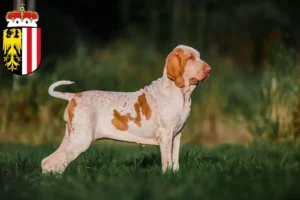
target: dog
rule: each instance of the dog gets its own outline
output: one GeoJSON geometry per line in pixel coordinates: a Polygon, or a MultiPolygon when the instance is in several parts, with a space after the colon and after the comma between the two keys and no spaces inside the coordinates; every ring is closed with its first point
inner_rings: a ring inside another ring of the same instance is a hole
{"type": "Polygon", "coordinates": [[[163,72],[163,76],[154,81],[149,85],[135,92],[121,92],[94,90],[75,93],[68,93],[53,91],[57,86],[73,84],[74,82],[64,80],[53,83],[49,88],[48,92],[51,96],[62,99],[67,100],[68,104],[64,112],[63,118],[66,123],[65,134],[61,144],[55,152],[42,160],[41,165],[43,173],[63,173],[70,162],[77,158],[80,154],[88,149],[93,141],[101,139],[108,139],[133,143],[137,143],[143,145],[159,145],[161,154],[162,173],[168,170],[177,171],[179,168],[179,156],[180,140],[183,128],[190,114],[191,106],[191,95],[194,90],[200,81],[206,80],[209,76],[212,68],[204,61],[200,59],[200,53],[192,47],[180,45],[173,49],[171,53],[167,56],[163,72]]]}

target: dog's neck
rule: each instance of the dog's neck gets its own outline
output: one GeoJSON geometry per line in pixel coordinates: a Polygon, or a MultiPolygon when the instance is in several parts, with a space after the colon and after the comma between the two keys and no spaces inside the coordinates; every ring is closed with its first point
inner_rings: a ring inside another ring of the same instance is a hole
{"type": "Polygon", "coordinates": [[[164,68],[163,76],[155,81],[153,81],[150,85],[145,87],[144,90],[149,90],[146,88],[152,88],[155,90],[159,90],[164,92],[162,93],[181,93],[184,99],[185,108],[186,107],[190,107],[190,98],[192,93],[196,86],[197,85],[191,85],[188,78],[184,75],[184,86],[181,88],[177,87],[174,82],[174,81],[167,77],[166,68],[164,68]]]}
{"type": "Polygon", "coordinates": [[[184,86],[181,88],[180,88],[176,86],[174,81],[168,78],[168,77],[165,73],[163,77],[162,76],[162,81],[164,82],[168,89],[169,89],[173,91],[179,90],[183,96],[184,97],[184,101],[185,107],[190,107],[190,101],[191,95],[196,86],[194,85],[190,85],[189,79],[184,75],[184,86]]]}

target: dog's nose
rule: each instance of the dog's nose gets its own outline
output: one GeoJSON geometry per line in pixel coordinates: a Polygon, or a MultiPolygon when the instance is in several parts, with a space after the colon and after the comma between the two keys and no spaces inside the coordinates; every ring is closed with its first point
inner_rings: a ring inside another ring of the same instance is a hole
{"type": "Polygon", "coordinates": [[[207,73],[211,73],[209,72],[213,69],[208,65],[207,64],[206,71],[207,73]]]}

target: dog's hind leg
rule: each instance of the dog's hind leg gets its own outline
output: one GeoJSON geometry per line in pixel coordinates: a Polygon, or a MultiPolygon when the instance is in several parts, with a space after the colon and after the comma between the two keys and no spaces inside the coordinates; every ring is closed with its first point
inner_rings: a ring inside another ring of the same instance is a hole
{"type": "Polygon", "coordinates": [[[67,126],[64,140],[56,152],[46,158],[42,162],[42,169],[43,173],[53,172],[56,173],[63,173],[70,162],[77,158],[80,154],[88,149],[91,144],[93,140],[94,132],[94,126],[93,121],[94,123],[93,115],[90,115],[89,112],[77,112],[76,117],[67,113],[64,118],[67,122],[67,126]]]}
{"type": "Polygon", "coordinates": [[[71,132],[65,143],[63,141],[59,149],[51,155],[43,160],[42,163],[42,169],[43,173],[53,172],[54,173],[63,173],[70,162],[71,162],[75,159],[83,152],[87,150],[91,144],[93,140],[91,132],[90,127],[85,127],[88,128],[84,131],[81,129],[75,130],[71,132]]]}
{"type": "Polygon", "coordinates": [[[50,163],[58,163],[62,161],[62,157],[61,159],[58,155],[62,153],[59,152],[64,152],[66,147],[68,143],[69,137],[68,125],[66,125],[65,134],[63,139],[60,145],[56,151],[51,154],[47,157],[42,160],[41,165],[43,173],[50,171],[49,169],[51,169],[50,163]]]}

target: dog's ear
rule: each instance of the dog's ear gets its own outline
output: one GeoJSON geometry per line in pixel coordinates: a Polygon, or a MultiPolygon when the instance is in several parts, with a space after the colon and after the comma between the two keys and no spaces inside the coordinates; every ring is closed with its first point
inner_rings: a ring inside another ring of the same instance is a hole
{"type": "Polygon", "coordinates": [[[169,78],[174,81],[176,86],[180,88],[181,88],[185,85],[184,84],[183,74],[186,63],[186,56],[184,55],[184,51],[180,48],[176,48],[169,54],[166,60],[166,70],[168,78],[169,78]]]}

